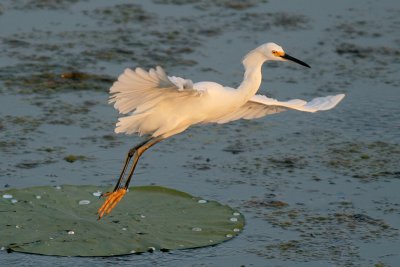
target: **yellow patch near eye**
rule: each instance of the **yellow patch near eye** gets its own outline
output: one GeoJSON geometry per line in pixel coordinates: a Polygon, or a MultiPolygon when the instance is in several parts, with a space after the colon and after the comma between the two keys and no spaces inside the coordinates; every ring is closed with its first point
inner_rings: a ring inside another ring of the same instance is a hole
{"type": "Polygon", "coordinates": [[[273,55],[281,57],[285,55],[286,54],[282,51],[278,51],[274,50],[272,51],[273,55]]]}

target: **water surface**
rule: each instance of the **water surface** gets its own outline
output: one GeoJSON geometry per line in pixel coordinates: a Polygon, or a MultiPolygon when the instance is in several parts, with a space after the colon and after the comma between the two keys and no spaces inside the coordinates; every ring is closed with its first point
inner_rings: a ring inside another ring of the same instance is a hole
{"type": "Polygon", "coordinates": [[[211,80],[230,86],[237,86],[242,78],[241,58],[252,48],[271,40],[283,46],[287,52],[311,65],[310,69],[288,63],[267,63],[263,71],[264,79],[260,92],[282,100],[297,98],[307,99],[331,94],[346,93],[346,98],[333,111],[305,114],[291,111],[252,121],[238,121],[225,125],[195,127],[156,146],[143,156],[132,185],[158,184],[230,205],[242,211],[248,221],[244,232],[232,241],[211,248],[106,258],[60,258],[0,252],[0,265],[43,266],[89,266],[93,265],[150,266],[370,266],[376,264],[395,266],[400,261],[399,220],[400,198],[398,193],[400,173],[398,163],[400,156],[399,70],[400,40],[398,36],[400,21],[400,5],[395,1],[266,1],[256,2],[155,0],[151,1],[60,0],[51,4],[47,1],[7,0],[0,3],[0,188],[16,188],[40,185],[83,184],[113,185],[127,149],[140,141],[140,137],[116,135],[112,132],[118,114],[107,102],[109,87],[124,68],[141,66],[146,68],[161,65],[171,74],[198,81],[211,80]],[[64,159],[71,155],[80,159],[71,163],[64,159]],[[61,78],[62,74],[73,74],[71,78],[61,78]]]}

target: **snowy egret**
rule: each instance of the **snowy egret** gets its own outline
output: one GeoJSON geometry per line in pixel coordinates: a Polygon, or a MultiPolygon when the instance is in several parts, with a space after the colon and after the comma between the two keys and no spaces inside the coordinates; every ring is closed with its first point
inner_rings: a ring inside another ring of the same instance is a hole
{"type": "Polygon", "coordinates": [[[126,193],[133,174],[140,157],[145,151],[157,143],[169,137],[182,132],[192,125],[210,123],[217,123],[221,124],[240,119],[253,119],[290,109],[308,112],[313,112],[330,109],[337,105],[343,98],[344,94],[316,98],[309,102],[298,99],[286,101],[280,101],[261,95],[256,95],[262,80],[261,68],[264,62],[269,60],[278,61],[292,61],[309,68],[309,65],[289,55],[278,45],[274,43],[266,43],[249,52],[242,61],[245,71],[243,80],[237,89],[206,81],[195,83],[189,80],[173,76],[168,76],[160,66],[148,71],[138,68],[134,70],[126,69],[110,89],[110,103],[114,103],[114,107],[122,114],[127,114],[126,116],[119,118],[115,131],[117,133],[149,135],[149,139],[130,149],[127,155],[117,183],[113,191],[102,195],[107,198],[98,211],[98,219],[111,211],[126,193]],[[129,173],[125,175],[126,169],[133,158],[129,173]]]}

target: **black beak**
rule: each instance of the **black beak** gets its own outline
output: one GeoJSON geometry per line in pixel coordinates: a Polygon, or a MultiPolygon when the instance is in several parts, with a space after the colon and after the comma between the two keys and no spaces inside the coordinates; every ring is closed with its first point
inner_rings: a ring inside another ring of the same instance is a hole
{"type": "Polygon", "coordinates": [[[283,58],[294,62],[309,68],[311,68],[308,64],[304,62],[289,55],[285,53],[283,56],[280,56],[283,58]]]}

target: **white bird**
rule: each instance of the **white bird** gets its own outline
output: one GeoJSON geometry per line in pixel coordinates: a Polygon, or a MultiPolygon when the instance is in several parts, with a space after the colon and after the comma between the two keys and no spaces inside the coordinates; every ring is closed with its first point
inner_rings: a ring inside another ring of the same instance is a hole
{"type": "Polygon", "coordinates": [[[265,61],[285,61],[289,60],[308,67],[309,65],[285,53],[281,46],[274,43],[266,43],[249,52],[242,61],[245,71],[243,80],[237,89],[206,81],[195,83],[189,80],[178,77],[169,77],[160,66],[148,71],[138,68],[134,70],[126,69],[110,89],[110,103],[114,103],[114,108],[126,116],[120,118],[116,126],[115,133],[150,135],[150,138],[129,150],[121,173],[113,192],[104,194],[107,198],[98,211],[99,219],[104,215],[109,213],[122,198],[125,194],[140,156],[149,148],[160,141],[184,131],[189,127],[196,124],[217,123],[221,124],[240,119],[253,119],[262,117],[266,115],[281,112],[289,109],[307,112],[313,112],[332,109],[343,99],[344,94],[316,98],[309,102],[298,99],[286,101],[279,101],[263,95],[256,95],[262,80],[261,68],[265,61]],[[132,158],[133,158],[129,173],[125,178],[125,172],[132,158]]]}

